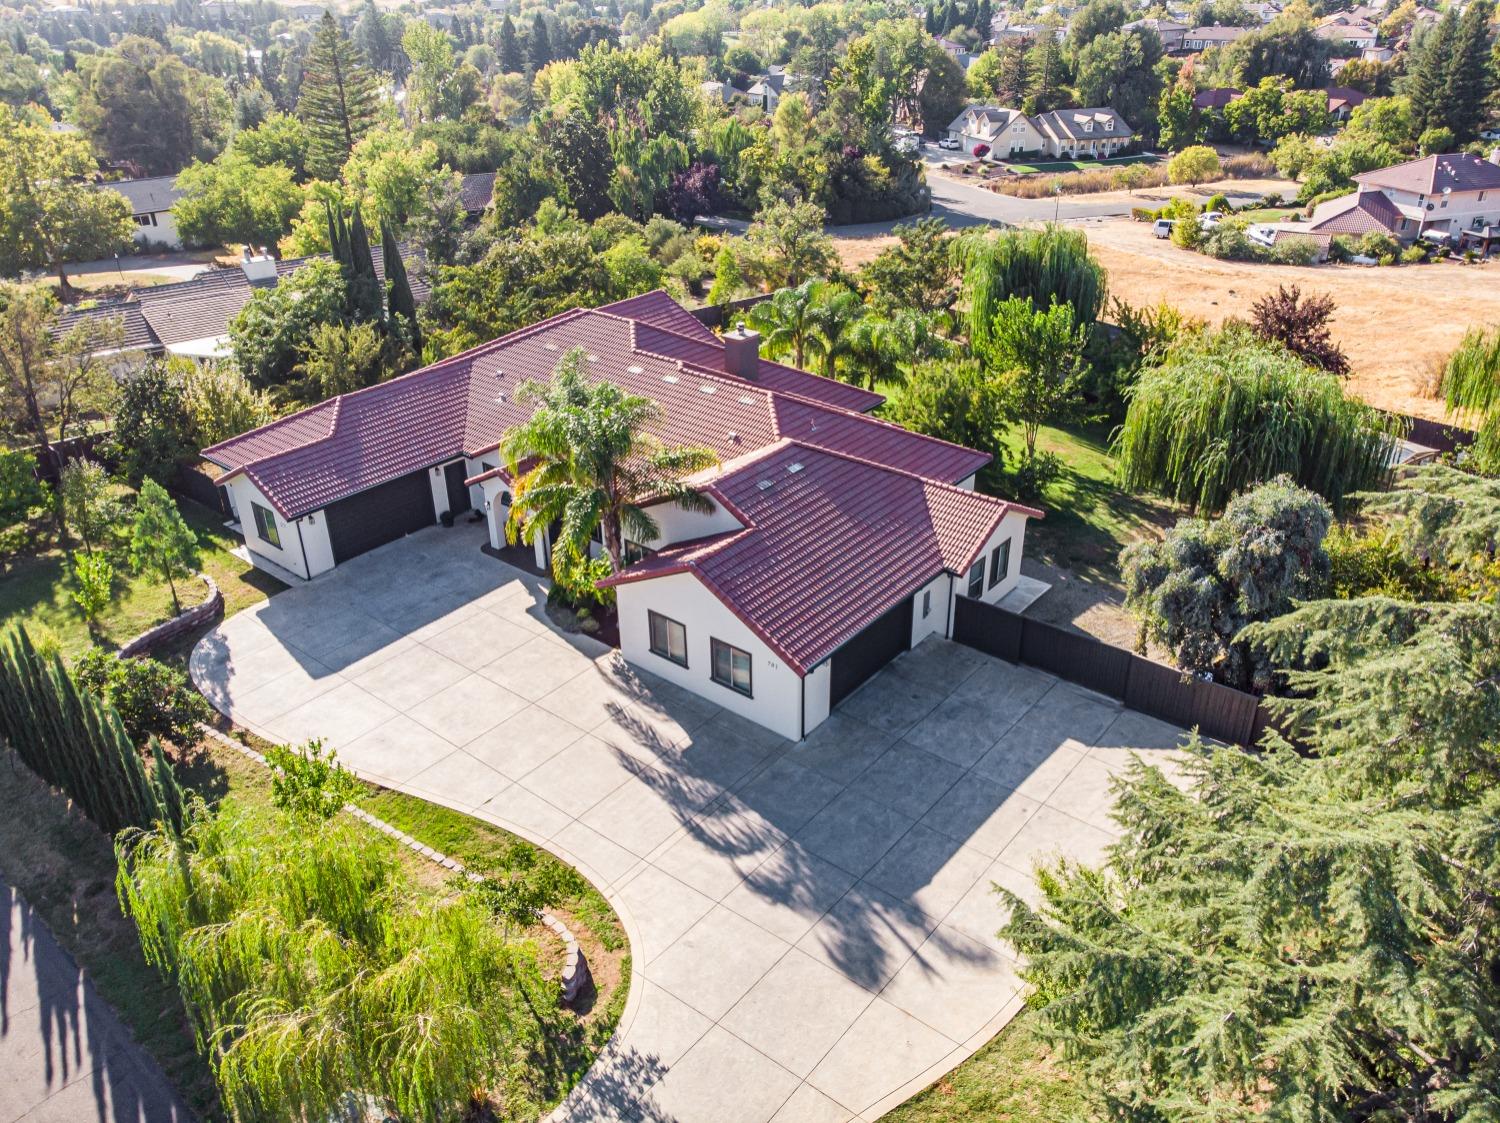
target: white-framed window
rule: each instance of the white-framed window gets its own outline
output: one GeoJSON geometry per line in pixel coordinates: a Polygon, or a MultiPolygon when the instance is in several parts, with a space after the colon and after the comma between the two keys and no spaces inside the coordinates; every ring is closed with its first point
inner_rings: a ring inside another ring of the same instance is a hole
{"type": "Polygon", "coordinates": [[[651,652],[685,668],[688,666],[685,625],[648,609],[649,645],[651,652]]]}
{"type": "Polygon", "coordinates": [[[275,514],[267,508],[252,501],[251,508],[258,537],[277,548],[282,548],[275,514]]]}
{"type": "Polygon", "coordinates": [[[1009,538],[993,549],[990,556],[990,568],[989,587],[993,588],[1007,578],[1008,574],[1011,542],[1009,538]]]}
{"type": "Polygon", "coordinates": [[[752,680],[752,662],[750,654],[716,638],[711,638],[711,676],[713,681],[748,697],[753,697],[752,680]]]}

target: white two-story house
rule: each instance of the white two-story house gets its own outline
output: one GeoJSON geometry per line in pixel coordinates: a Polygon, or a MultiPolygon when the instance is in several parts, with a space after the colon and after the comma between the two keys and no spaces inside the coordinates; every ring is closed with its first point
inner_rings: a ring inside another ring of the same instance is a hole
{"type": "Polygon", "coordinates": [[[1421,237],[1457,245],[1480,240],[1487,249],[1500,228],[1500,149],[1495,149],[1487,159],[1465,154],[1434,155],[1353,176],[1358,189],[1352,194],[1319,205],[1308,228],[1312,232],[1353,233],[1380,228],[1406,243],[1421,237]],[[1350,225],[1357,220],[1361,225],[1357,231],[1350,225]]]}
{"type": "Polygon", "coordinates": [[[987,150],[985,154],[999,159],[1042,152],[1044,141],[1033,120],[1017,109],[976,104],[967,108],[947,126],[947,137],[961,142],[965,153],[972,154],[982,146],[987,150]]]}

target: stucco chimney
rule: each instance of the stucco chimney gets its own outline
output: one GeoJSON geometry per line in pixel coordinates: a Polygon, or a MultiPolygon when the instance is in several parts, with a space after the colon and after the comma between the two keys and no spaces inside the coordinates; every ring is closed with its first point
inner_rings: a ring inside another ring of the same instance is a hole
{"type": "Polygon", "coordinates": [[[1493,164],[1500,165],[1500,145],[1491,149],[1488,159],[1493,164]]]}
{"type": "Polygon", "coordinates": [[[760,334],[747,328],[741,320],[733,330],[723,335],[724,353],[723,359],[725,372],[751,380],[758,378],[760,334]]]}
{"type": "Polygon", "coordinates": [[[248,281],[252,283],[277,280],[276,260],[262,247],[257,253],[252,246],[247,245],[242,252],[241,267],[248,281]]]}

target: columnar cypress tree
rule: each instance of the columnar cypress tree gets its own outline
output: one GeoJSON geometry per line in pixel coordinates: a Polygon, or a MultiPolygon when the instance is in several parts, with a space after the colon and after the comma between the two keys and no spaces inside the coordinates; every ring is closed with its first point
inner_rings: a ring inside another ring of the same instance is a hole
{"type": "Polygon", "coordinates": [[[1410,60],[1404,91],[1410,100],[1414,121],[1414,133],[1418,135],[1430,128],[1443,127],[1445,123],[1445,111],[1442,101],[1448,71],[1447,66],[1458,32],[1459,20],[1455,9],[1450,7],[1441,20],[1422,37],[1410,60]]]}
{"type": "Polygon", "coordinates": [[[357,322],[381,323],[382,318],[382,292],[374,265],[366,227],[362,215],[360,205],[355,203],[349,229],[349,297],[352,314],[357,322]]]}
{"type": "Polygon", "coordinates": [[[393,232],[388,223],[382,223],[381,229],[384,267],[387,291],[387,319],[392,331],[398,330],[397,324],[404,323],[409,336],[414,355],[420,358],[422,351],[422,342],[415,303],[402,257],[393,232]]]}
{"type": "Polygon", "coordinates": [[[147,827],[161,818],[174,821],[172,805],[181,799],[169,766],[155,745],[156,773],[150,774],[114,710],[89,694],[79,690],[58,657],[40,655],[24,629],[17,629],[0,649],[0,741],[10,745],[31,770],[69,795],[87,816],[110,835],[128,826],[147,827]]]}
{"type": "Polygon", "coordinates": [[[361,63],[360,52],[335,22],[330,12],[326,12],[306,56],[297,110],[307,127],[309,143],[308,167],[320,178],[335,179],[355,144],[375,126],[379,109],[379,91],[375,75],[361,63]]]}

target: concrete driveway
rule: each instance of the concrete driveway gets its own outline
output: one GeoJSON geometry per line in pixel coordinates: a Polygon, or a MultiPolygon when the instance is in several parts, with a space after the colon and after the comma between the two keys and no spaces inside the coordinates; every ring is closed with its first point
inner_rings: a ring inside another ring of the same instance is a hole
{"type": "Polygon", "coordinates": [[[1005,919],[990,884],[1030,894],[1033,862],[1063,854],[1094,860],[1111,840],[1109,780],[1134,750],[1167,761],[1181,731],[1046,676],[934,638],[880,672],[802,745],[784,741],[698,697],[629,667],[600,643],[559,633],[546,622],[542,583],[479,553],[482,527],[424,530],[230,619],[202,641],[191,659],[195,681],[236,722],[279,741],[322,736],[363,776],[485,818],[544,845],[588,875],[619,911],[631,941],[636,980],[615,1042],[565,1104],[558,1118],[707,1120],[713,1123],[874,1119],[976,1050],[1021,1007],[1013,952],[993,934],[1005,919]]]}

